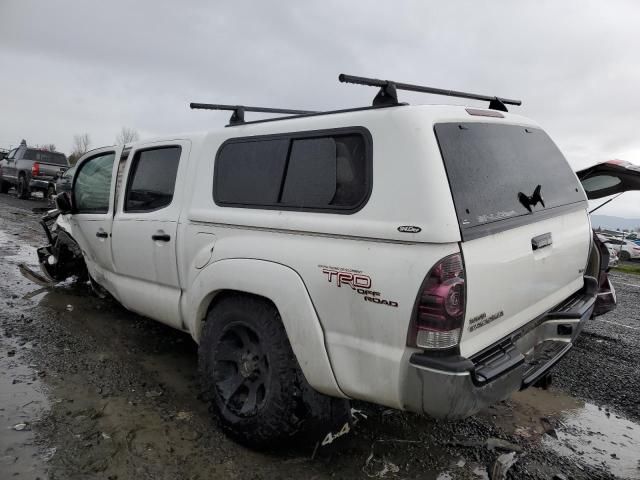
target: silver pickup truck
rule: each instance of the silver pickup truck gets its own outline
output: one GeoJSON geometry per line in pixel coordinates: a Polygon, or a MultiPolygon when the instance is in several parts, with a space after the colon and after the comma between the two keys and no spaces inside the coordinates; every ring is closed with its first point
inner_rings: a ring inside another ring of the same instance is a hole
{"type": "Polygon", "coordinates": [[[55,185],[56,180],[69,166],[67,159],[63,153],[28,147],[24,139],[18,147],[10,150],[7,156],[0,161],[0,193],[7,193],[12,186],[16,188],[18,196],[23,199],[28,199],[33,191],[41,191],[46,199],[56,194],[55,185]]]}

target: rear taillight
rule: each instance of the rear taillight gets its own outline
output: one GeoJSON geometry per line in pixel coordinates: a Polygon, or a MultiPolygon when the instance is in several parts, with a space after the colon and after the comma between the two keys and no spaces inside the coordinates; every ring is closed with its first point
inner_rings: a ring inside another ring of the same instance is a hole
{"type": "Polygon", "coordinates": [[[461,254],[457,253],[446,257],[433,266],[426,278],[418,295],[417,304],[412,321],[408,337],[408,345],[415,347],[427,349],[444,349],[455,347],[459,342],[464,319],[466,294],[465,277],[464,267],[461,254]]]}
{"type": "Polygon", "coordinates": [[[31,170],[32,176],[35,177],[39,175],[40,171],[39,163],[38,162],[34,162],[34,163],[31,170]]]}

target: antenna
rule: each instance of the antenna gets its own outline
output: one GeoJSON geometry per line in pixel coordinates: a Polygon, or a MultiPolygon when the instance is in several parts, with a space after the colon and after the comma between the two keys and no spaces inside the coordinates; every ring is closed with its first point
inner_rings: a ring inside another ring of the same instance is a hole
{"type": "Polygon", "coordinates": [[[463,98],[486,101],[490,102],[489,107],[490,109],[508,112],[506,105],[522,105],[521,100],[510,99],[501,97],[456,91],[403,83],[390,80],[384,80],[340,74],[339,81],[343,83],[349,83],[369,86],[380,87],[379,92],[373,100],[373,106],[378,106],[401,105],[398,103],[397,90],[402,90],[463,98]]]}
{"type": "Polygon", "coordinates": [[[208,104],[202,103],[190,103],[190,108],[193,109],[220,110],[233,111],[228,124],[233,125],[243,124],[245,121],[245,112],[269,113],[280,114],[289,114],[298,115],[315,114],[320,112],[302,110],[256,107],[240,105],[208,104]]]}

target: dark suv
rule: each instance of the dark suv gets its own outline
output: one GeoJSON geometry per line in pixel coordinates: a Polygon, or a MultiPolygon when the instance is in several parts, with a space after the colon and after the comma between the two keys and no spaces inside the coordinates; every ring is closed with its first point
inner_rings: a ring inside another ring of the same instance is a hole
{"type": "Polygon", "coordinates": [[[16,188],[19,198],[25,199],[29,198],[32,191],[42,191],[46,199],[56,194],[55,183],[59,175],[68,169],[69,165],[66,157],[63,153],[28,147],[24,139],[18,148],[11,149],[5,158],[0,161],[0,193],[7,193],[12,186],[16,188]]]}

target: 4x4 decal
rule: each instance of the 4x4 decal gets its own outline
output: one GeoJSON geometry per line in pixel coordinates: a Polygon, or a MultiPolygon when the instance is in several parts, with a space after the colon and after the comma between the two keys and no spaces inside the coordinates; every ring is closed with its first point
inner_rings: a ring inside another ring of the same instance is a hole
{"type": "Polygon", "coordinates": [[[386,305],[393,307],[398,307],[398,302],[381,298],[381,293],[372,289],[372,281],[371,277],[358,270],[337,267],[333,267],[322,265],[317,265],[327,277],[328,282],[335,285],[339,288],[343,286],[348,286],[357,293],[363,296],[364,301],[370,302],[375,304],[386,305]]]}

